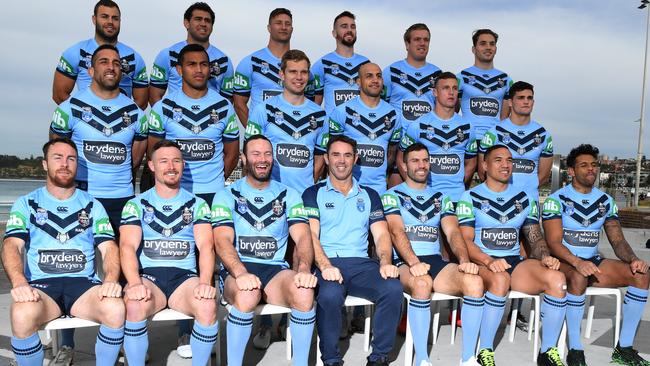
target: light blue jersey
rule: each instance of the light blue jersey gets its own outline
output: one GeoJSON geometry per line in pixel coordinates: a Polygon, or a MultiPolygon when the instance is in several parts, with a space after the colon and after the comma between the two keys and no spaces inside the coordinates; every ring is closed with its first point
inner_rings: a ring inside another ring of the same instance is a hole
{"type": "Polygon", "coordinates": [[[387,187],[386,180],[389,144],[399,143],[401,122],[394,108],[387,102],[380,100],[378,106],[371,108],[364,104],[361,98],[355,98],[334,109],[329,116],[328,126],[329,130],[329,136],[344,135],[356,140],[357,144],[358,161],[353,170],[354,177],[362,184],[370,187],[380,194],[384,193],[387,187]]]}
{"type": "Polygon", "coordinates": [[[544,201],[542,220],[562,219],[563,235],[562,243],[570,250],[572,254],[585,259],[595,257],[598,253],[598,245],[600,241],[600,231],[607,220],[618,220],[618,208],[612,197],[594,187],[589,194],[578,193],[570,184],[555,192],[544,201]]]}
{"type": "Polygon", "coordinates": [[[114,240],[114,233],[105,210],[101,204],[87,193],[77,189],[69,199],[60,200],[52,196],[44,186],[18,199],[11,208],[6,227],[5,238],[14,237],[24,240],[26,257],[24,269],[25,278],[29,281],[59,277],[83,277],[98,280],[94,264],[96,246],[108,240],[114,240]]]}
{"type": "Polygon", "coordinates": [[[488,130],[496,125],[500,120],[500,114],[504,97],[508,93],[509,89],[513,82],[507,74],[497,69],[484,70],[474,66],[462,70],[457,76],[459,83],[459,93],[461,112],[465,120],[469,122],[474,130],[478,140],[482,139],[484,133],[488,130]]]}
{"type": "Polygon", "coordinates": [[[417,119],[402,130],[402,137],[400,141],[400,150],[404,151],[411,145],[417,142],[423,143],[428,148],[430,159],[430,173],[428,184],[433,187],[434,191],[441,192],[449,196],[454,202],[458,201],[464,189],[465,160],[476,157],[477,145],[470,124],[457,114],[447,120],[440,119],[433,110],[417,119]]]}
{"type": "Polygon", "coordinates": [[[516,187],[524,190],[533,198],[538,199],[539,194],[538,189],[539,183],[538,174],[538,170],[540,158],[553,157],[553,145],[551,135],[538,123],[534,121],[522,126],[516,125],[508,118],[486,132],[481,141],[479,147],[479,152],[485,153],[487,149],[495,145],[506,145],[511,152],[513,160],[512,175],[509,182],[516,187]]]}
{"type": "MultiPolygon", "coordinates": [[[[91,83],[92,79],[87,70],[91,67],[91,59],[94,52],[99,46],[94,38],[79,42],[64,51],[59,60],[56,71],[76,81],[77,89],[81,91],[85,90],[91,83]]],[[[120,56],[120,60],[122,75],[119,86],[122,93],[131,98],[133,88],[146,88],[148,84],[147,72],[145,63],[139,53],[121,42],[117,42],[116,47],[120,56]]]]}
{"type": "Polygon", "coordinates": [[[141,269],[152,267],[173,267],[196,272],[196,245],[194,237],[194,225],[205,224],[209,225],[211,220],[211,213],[209,205],[202,199],[181,188],[175,197],[168,199],[161,198],[154,187],[130,200],[125,205],[122,212],[121,225],[134,225],[142,228],[142,240],[137,252],[141,269]]]}
{"type": "Polygon", "coordinates": [[[228,143],[239,139],[239,129],[234,110],[230,102],[210,88],[202,98],[196,99],[190,98],[181,89],[169,94],[156,103],[151,110],[148,122],[150,135],[175,141],[180,146],[185,165],[181,182],[183,188],[196,194],[213,193],[224,187],[224,143],[228,143]]]}
{"type": "MultiPolygon", "coordinates": [[[[177,73],[178,58],[180,51],[188,44],[187,41],[182,41],[164,49],[157,55],[153,65],[150,77],[150,84],[155,87],[162,89],[167,89],[167,94],[169,95],[181,89],[182,85],[182,77],[177,73]]],[[[233,66],[229,57],[220,50],[210,44],[206,50],[208,54],[210,69],[210,73],[208,83],[208,87],[226,97],[231,97],[233,88],[233,66]]]]}
{"type": "Polygon", "coordinates": [[[435,97],[432,92],[436,79],[441,72],[439,68],[433,64],[427,63],[423,66],[418,68],[412,66],[405,60],[398,60],[383,70],[384,85],[386,89],[387,98],[396,111],[399,111],[405,126],[425,114],[432,111],[435,103],[435,97]]]}
{"type": "Polygon", "coordinates": [[[324,150],[322,146],[325,113],[322,108],[308,99],[301,105],[295,106],[287,102],[282,94],[271,98],[265,102],[258,105],[249,115],[249,119],[246,129],[246,138],[258,134],[266,136],[272,142],[274,161],[272,175],[273,179],[295,189],[300,193],[313,184],[314,176],[314,154],[323,154],[324,150]]]}
{"type": "Polygon", "coordinates": [[[485,253],[493,257],[520,256],[520,247],[519,232],[523,226],[531,224],[538,224],[539,215],[536,201],[527,195],[524,191],[509,185],[504,192],[493,192],[483,183],[464,192],[456,208],[456,213],[460,225],[473,227],[475,231],[474,243],[485,253]]]}
{"type": "Polygon", "coordinates": [[[244,176],[215,195],[212,207],[212,221],[213,227],[225,226],[232,227],[235,232],[234,246],[242,262],[258,263],[282,266],[288,268],[285,258],[290,225],[308,223],[303,202],[298,192],[281,183],[271,180],[269,186],[261,190],[251,187],[244,176]]]}
{"type": "Polygon", "coordinates": [[[76,93],[58,106],[53,115],[50,129],[55,134],[71,138],[76,145],[79,155],[76,179],[79,188],[86,190],[95,198],[120,198],[134,196],[132,170],[132,151],[133,141],[147,139],[147,119],[143,111],[130,99],[122,94],[113,99],[105,100],[95,95],[89,87],[76,93]]]}
{"type": "Polygon", "coordinates": [[[270,98],[283,92],[283,85],[279,75],[280,69],[281,59],[274,56],[269,49],[266,47],[247,56],[240,61],[235,72],[234,83],[234,93],[238,95],[246,96],[250,97],[249,108],[250,111],[254,110],[256,106],[270,98]]]}
{"type": "Polygon", "coordinates": [[[322,247],[328,258],[368,258],[368,233],[371,225],[376,222],[385,220],[383,209],[380,197],[372,188],[361,185],[354,178],[352,189],[345,195],[334,188],[329,178],[307,189],[303,194],[303,199],[308,217],[319,221],[320,227],[319,239],[322,247]]]}
{"type": "Polygon", "coordinates": [[[349,58],[343,57],[334,52],[327,54],[317,61],[311,68],[312,78],[310,82],[316,95],[323,95],[323,106],[328,115],[335,108],[359,95],[359,88],[356,82],[358,77],[359,70],[362,65],[369,62],[368,58],[359,54],[355,54],[349,58]]]}
{"type": "MultiPolygon", "coordinates": [[[[422,190],[412,188],[405,182],[388,190],[382,197],[382,202],[385,215],[399,215],[402,219],[404,226],[404,231],[408,238],[414,253],[418,256],[440,255],[441,220],[446,216],[455,215],[454,206],[449,197],[428,187],[422,190]]],[[[397,252],[393,250],[394,258],[398,258],[397,252]]]]}

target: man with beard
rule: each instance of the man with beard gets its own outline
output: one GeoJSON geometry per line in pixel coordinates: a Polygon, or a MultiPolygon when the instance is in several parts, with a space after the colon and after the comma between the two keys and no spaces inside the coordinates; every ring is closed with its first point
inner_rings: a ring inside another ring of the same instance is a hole
{"type": "Polygon", "coordinates": [[[311,82],[314,94],[314,101],[318,104],[323,104],[325,110],[328,114],[336,107],[359,95],[359,88],[357,81],[361,65],[369,62],[368,58],[354,53],[354,45],[357,39],[355,16],[350,11],[345,11],[335,17],[333,26],[332,35],[336,41],[336,50],[325,55],[314,64],[312,68],[313,79],[311,82]]]}
{"type": "Polygon", "coordinates": [[[469,261],[467,249],[459,228],[452,201],[447,195],[428,186],[429,172],[429,152],[423,143],[414,143],[407,148],[403,155],[403,161],[406,167],[405,182],[392,188],[382,196],[382,202],[395,250],[393,262],[399,267],[401,284],[412,297],[407,304],[411,331],[415,348],[416,366],[431,366],[427,350],[427,341],[431,322],[430,303],[432,291],[453,295],[464,295],[461,316],[463,326],[463,340],[461,366],[479,365],[474,357],[483,307],[483,284],[478,272],[477,265],[469,261]],[[449,263],[441,258],[440,230],[443,231],[459,263],[449,263]]]}
{"type": "Polygon", "coordinates": [[[611,362],[626,365],[650,365],[648,361],[641,358],[633,347],[634,338],[647,301],[650,279],[647,263],[637,257],[623,235],[618,217],[618,209],[614,199],[594,186],[599,170],[598,156],[599,150],[592,145],[583,144],[571,150],[567,158],[568,174],[573,178],[570,184],[560,189],[547,198],[543,207],[543,222],[546,238],[552,253],[561,260],[560,269],[566,275],[568,287],[566,319],[569,342],[567,361],[568,366],[586,366],[584,350],[580,340],[580,330],[585,304],[585,291],[587,286],[618,288],[628,286],[623,305],[623,319],[619,342],[613,352],[611,362]],[[599,254],[600,233],[603,228],[618,259],[604,259],[599,254]]]}
{"type": "Polygon", "coordinates": [[[456,207],[456,212],[471,261],[479,265],[479,274],[483,280],[485,289],[483,314],[480,329],[480,349],[477,360],[480,365],[495,365],[494,352],[494,337],[503,316],[507,294],[510,289],[533,295],[544,293],[541,308],[543,334],[537,364],[543,366],[563,366],[556,344],[564,321],[566,306],[566,283],[564,274],[559,271],[560,262],[550,255],[539,224],[537,202],[523,190],[509,184],[512,167],[512,156],[507,146],[495,145],[487,150],[483,164],[486,175],[485,182],[463,193],[456,207]],[[527,260],[520,256],[520,231],[533,249],[527,260]]]}
{"type": "Polygon", "coordinates": [[[232,98],[233,78],[233,68],[230,58],[220,50],[210,43],[210,36],[212,32],[215,19],[215,14],[208,4],[201,2],[196,2],[186,9],[184,15],[184,27],[188,30],[186,39],[160,51],[156,58],[150,75],[149,102],[152,106],[161,99],[166,92],[171,95],[182,87],[182,77],[176,68],[179,63],[179,53],[187,44],[197,44],[203,47],[208,54],[209,62],[209,79],[206,83],[210,89],[216,91],[226,98],[232,98]]]}
{"type": "Polygon", "coordinates": [[[383,194],[387,188],[386,178],[387,167],[393,166],[400,136],[400,122],[396,111],[391,105],[380,98],[383,85],[382,72],[378,65],[371,63],[364,63],[358,70],[359,77],[358,84],[360,91],[359,97],[355,98],[336,108],[330,113],[328,122],[329,136],[344,135],[350,137],[358,143],[356,146],[359,159],[355,161],[353,175],[358,182],[371,188],[379,194],[383,194]]]}
{"type": "Polygon", "coordinates": [[[368,357],[367,366],[388,366],[388,356],[394,344],[402,300],[402,287],[397,278],[399,269],[392,264],[391,240],[380,197],[372,188],[362,185],[352,176],[353,168],[358,157],[356,141],[346,136],[334,136],[329,140],[324,158],[328,168],[327,179],[307,189],[302,195],[309,220],[314,251],[314,262],[319,285],[316,316],[322,362],[326,365],[342,365],[338,342],[342,321],[341,309],[347,295],[362,297],[375,303],[373,327],[372,352],[368,357]],[[371,231],[379,262],[368,257],[368,233],[371,231]]]}
{"type": "MultiPolygon", "coordinates": [[[[424,23],[417,23],[410,26],[404,34],[404,42],[407,53],[406,59],[397,61],[384,69],[383,76],[387,99],[397,112],[399,110],[404,130],[409,124],[421,116],[431,111],[435,102],[435,96],[432,92],[436,79],[441,73],[440,68],[426,61],[430,43],[430,30],[424,23]]],[[[391,167],[391,174],[389,178],[389,187],[399,184],[402,180],[397,167],[391,167]]]]}
{"type": "Polygon", "coordinates": [[[130,47],[118,41],[118,36],[120,31],[121,13],[117,4],[111,0],[100,0],[95,5],[92,21],[95,26],[95,37],[82,41],[72,46],[63,52],[54,74],[53,87],[53,99],[55,103],[60,104],[69,98],[76,83],[78,91],[83,91],[92,83],[92,77],[89,72],[91,66],[91,56],[100,45],[108,44],[116,47],[120,56],[119,63],[123,76],[119,85],[120,91],[128,97],[133,99],[140,108],[145,109],[148,103],[148,84],[146,66],[141,56],[130,47]]]}
{"type": "Polygon", "coordinates": [[[126,318],[124,333],[124,348],[129,365],[144,365],[148,345],[147,318],[167,307],[193,317],[195,321],[190,341],[193,365],[206,365],[217,337],[218,325],[216,319],[217,305],[216,301],[217,289],[211,284],[214,271],[215,256],[210,223],[211,215],[209,205],[203,200],[181,187],[181,177],[184,164],[180,147],[172,141],[162,140],[154,145],[148,163],[155,179],[154,187],[127,202],[123,209],[120,242],[120,254],[124,275],[128,283],[125,288],[126,318]],[[198,249],[198,276],[196,254],[198,249]]]}
{"type": "Polygon", "coordinates": [[[253,135],[244,142],[242,158],[248,174],[216,194],[212,208],[213,232],[217,252],[221,258],[222,266],[220,275],[225,299],[231,306],[227,321],[227,343],[228,365],[237,366],[242,365],[246,345],[251,333],[255,307],[263,300],[268,303],[292,308],[289,327],[292,335],[293,365],[307,365],[315,318],[313,303],[316,278],[311,272],[313,250],[305,208],[298,192],[270,178],[273,165],[272,143],[263,135],[253,135]],[[285,260],[288,236],[295,242],[292,270],[285,260]]]}
{"type": "Polygon", "coordinates": [[[270,13],[267,27],[269,38],[267,46],[247,56],[240,61],[235,72],[233,99],[234,107],[240,122],[245,128],[249,117],[249,111],[253,110],[257,105],[273,96],[281,94],[283,90],[282,83],[279,75],[281,59],[286,51],[290,50],[290,42],[293,30],[291,11],[285,8],[276,8],[270,13]]]}
{"type": "Polygon", "coordinates": [[[87,193],[76,189],[74,180],[77,169],[77,149],[75,144],[67,138],[57,138],[46,143],[43,148],[44,157],[43,167],[47,174],[46,185],[18,199],[10,211],[2,252],[3,267],[11,284],[12,303],[10,310],[12,333],[11,343],[18,365],[34,366],[43,364],[44,352],[37,331],[44,324],[63,315],[69,315],[101,323],[95,345],[96,365],[115,365],[124,333],[124,305],[120,298],[122,290],[118,282],[120,271],[119,253],[114,241],[114,233],[105,211],[99,202],[87,193]],[[103,260],[104,282],[99,281],[94,263],[96,247],[100,251],[103,260]]]}

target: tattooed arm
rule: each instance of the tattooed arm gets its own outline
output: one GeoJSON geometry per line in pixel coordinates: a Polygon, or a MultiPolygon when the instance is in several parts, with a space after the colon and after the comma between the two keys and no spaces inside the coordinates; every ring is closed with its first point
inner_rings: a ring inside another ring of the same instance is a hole
{"type": "Polygon", "coordinates": [[[537,223],[525,225],[522,229],[522,232],[531,247],[531,257],[540,260],[544,266],[555,270],[559,269],[559,260],[551,256],[546,242],[542,234],[540,225],[537,223]]]}
{"type": "Polygon", "coordinates": [[[629,263],[636,259],[638,259],[631,247],[624,237],[620,224],[618,220],[612,219],[614,220],[606,220],[604,226],[605,232],[610,243],[617,257],[624,262],[629,263]]]}

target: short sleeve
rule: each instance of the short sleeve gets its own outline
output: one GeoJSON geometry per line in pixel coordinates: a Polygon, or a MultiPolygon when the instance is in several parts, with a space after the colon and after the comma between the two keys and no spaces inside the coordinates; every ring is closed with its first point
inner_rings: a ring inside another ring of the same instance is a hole
{"type": "Polygon", "coordinates": [[[234,68],[232,64],[231,60],[228,56],[227,64],[227,68],[223,76],[221,84],[219,90],[221,95],[226,98],[231,98],[233,93],[234,81],[234,68]]]}
{"type": "Polygon", "coordinates": [[[402,123],[402,119],[398,113],[396,113],[392,131],[391,136],[389,142],[393,144],[399,143],[401,138],[402,123]]]}
{"type": "Polygon", "coordinates": [[[405,151],[409,146],[417,142],[419,137],[419,126],[420,124],[418,120],[415,120],[407,125],[402,131],[399,147],[401,151],[405,151]]]}
{"type": "Polygon", "coordinates": [[[232,210],[233,210],[233,198],[229,190],[223,189],[215,194],[211,211],[211,222],[213,228],[224,226],[234,228],[234,222],[232,210]]]}
{"type": "Polygon", "coordinates": [[[150,75],[150,85],[162,89],[166,89],[168,84],[169,76],[169,64],[170,66],[169,57],[169,50],[166,48],[159,52],[154,61],[150,75]]]}
{"type": "Polygon", "coordinates": [[[377,222],[385,221],[384,210],[381,199],[379,195],[376,191],[371,188],[366,188],[369,197],[370,203],[369,226],[377,222]]]}
{"type": "Polygon", "coordinates": [[[328,116],[328,132],[329,136],[341,135],[344,133],[345,125],[345,114],[340,106],[333,109],[328,116]]]}
{"type": "Polygon", "coordinates": [[[71,118],[72,114],[69,102],[69,100],[66,100],[57,107],[53,113],[50,128],[51,132],[55,134],[60,136],[71,137],[72,133],[72,124],[74,119],[71,118]]]}
{"type": "Polygon", "coordinates": [[[194,224],[211,224],[212,218],[211,209],[207,202],[199,197],[196,197],[196,203],[194,204],[193,221],[194,224]]]}
{"type": "Polygon", "coordinates": [[[148,87],[148,77],[145,63],[143,59],[139,53],[134,52],[135,60],[135,71],[132,83],[133,88],[143,88],[148,87]]]}
{"type": "Polygon", "coordinates": [[[266,118],[266,103],[260,103],[255,106],[251,113],[249,115],[249,119],[246,127],[245,134],[244,138],[247,139],[254,135],[263,134],[265,133],[267,119],[266,118]]]}
{"type": "Polygon", "coordinates": [[[399,204],[399,197],[392,192],[393,191],[388,191],[382,195],[382,204],[385,215],[401,215],[399,204]]]}
{"type": "Polygon", "coordinates": [[[544,149],[543,149],[541,153],[541,157],[552,157],[554,153],[553,150],[553,145],[552,136],[548,133],[546,136],[544,149]]]}
{"type": "Polygon", "coordinates": [[[235,72],[234,78],[233,89],[234,94],[245,96],[249,96],[251,91],[251,86],[252,66],[251,57],[249,56],[241,60],[235,72]]]}
{"type": "Polygon", "coordinates": [[[147,119],[148,129],[148,133],[152,136],[159,138],[164,138],[165,136],[166,117],[164,116],[162,104],[163,99],[154,104],[154,106],[150,109],[149,118],[147,119]]]}
{"type": "Polygon", "coordinates": [[[121,219],[121,225],[132,225],[141,226],[141,221],[142,211],[140,207],[135,199],[130,199],[125,205],[122,210],[121,219]]]}
{"type": "Polygon", "coordinates": [[[469,191],[465,191],[461,196],[456,206],[456,215],[458,219],[460,226],[466,226],[475,227],[475,218],[472,201],[469,191]]]}
{"type": "Polygon", "coordinates": [[[137,141],[142,141],[147,139],[148,135],[149,128],[147,116],[146,116],[145,112],[138,108],[138,118],[137,123],[133,123],[132,125],[135,132],[134,139],[137,141]]]}
{"type": "Polygon", "coordinates": [[[478,149],[481,154],[484,154],[487,150],[488,149],[496,144],[498,139],[497,134],[495,129],[489,129],[484,135],[479,145],[479,149],[478,149]]]}
{"type": "Polygon", "coordinates": [[[609,220],[617,220],[619,219],[618,212],[618,207],[614,199],[610,196],[608,196],[609,204],[609,210],[607,214],[606,221],[609,220]]]}
{"type": "Polygon", "coordinates": [[[291,188],[288,188],[287,193],[287,213],[286,213],[288,225],[291,226],[295,224],[302,223],[308,223],[308,218],[307,213],[304,206],[303,201],[299,193],[295,190],[291,188]]]}
{"type": "Polygon", "coordinates": [[[440,216],[441,214],[441,218],[443,218],[449,216],[456,216],[454,204],[450,197],[445,195],[442,198],[440,216]]]}
{"type": "Polygon", "coordinates": [[[94,243],[96,246],[106,241],[115,240],[115,234],[114,229],[111,224],[107,213],[105,209],[102,204],[98,201],[94,199],[93,204],[92,214],[93,218],[93,233],[94,243]]]}
{"type": "Polygon", "coordinates": [[[463,90],[465,83],[464,85],[464,80],[461,73],[457,73],[456,76],[458,84],[458,99],[460,100],[462,97],[463,90]]]}
{"type": "Polygon", "coordinates": [[[328,136],[327,129],[325,125],[325,121],[326,117],[324,111],[318,118],[318,126],[316,143],[314,147],[314,155],[322,155],[326,153],[326,149],[327,141],[326,137],[328,136]]]}
{"type": "Polygon", "coordinates": [[[222,139],[224,143],[232,142],[235,141],[239,141],[239,127],[234,109],[231,103],[228,103],[227,115],[222,121],[225,125],[223,132],[222,139]]]}
{"type": "Polygon", "coordinates": [[[323,95],[324,85],[323,86],[324,80],[324,70],[323,66],[322,59],[320,59],[312,66],[311,71],[312,78],[310,81],[311,87],[313,90],[314,95],[323,95]]]}
{"type": "Polygon", "coordinates": [[[320,218],[319,209],[317,199],[318,192],[320,185],[313,185],[305,190],[302,195],[303,202],[305,211],[309,219],[314,219],[319,220],[320,218]]]}
{"type": "Polygon", "coordinates": [[[392,88],[390,72],[390,66],[384,69],[382,73],[383,83],[384,87],[383,85],[382,95],[384,100],[388,102],[390,102],[391,92],[392,94],[392,88]]]}
{"type": "Polygon", "coordinates": [[[59,62],[56,68],[56,71],[74,80],[77,78],[79,71],[79,47],[73,46],[64,51],[60,57],[59,62]]]}
{"type": "Polygon", "coordinates": [[[562,219],[562,204],[556,197],[552,195],[547,198],[544,202],[542,210],[542,220],[544,221],[554,219],[562,219]]]}
{"type": "Polygon", "coordinates": [[[4,238],[15,237],[27,242],[29,238],[29,225],[30,211],[25,197],[21,197],[12,205],[6,225],[4,238]]]}
{"type": "Polygon", "coordinates": [[[528,214],[525,221],[523,225],[539,224],[539,213],[538,202],[530,197],[528,197],[530,204],[528,214]]]}

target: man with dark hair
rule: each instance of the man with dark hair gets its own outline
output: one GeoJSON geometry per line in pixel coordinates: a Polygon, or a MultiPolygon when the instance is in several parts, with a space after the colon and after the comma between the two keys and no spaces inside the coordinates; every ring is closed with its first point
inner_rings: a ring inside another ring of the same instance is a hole
{"type": "Polygon", "coordinates": [[[539,195],[538,187],[549,180],[553,157],[553,145],[552,138],[546,129],[531,117],[534,104],[534,95],[533,86],[527,82],[519,81],[510,86],[510,100],[506,101],[510,106],[510,116],[487,131],[480,142],[479,149],[479,177],[484,180],[484,172],[481,164],[486,149],[494,145],[504,145],[508,147],[513,157],[513,172],[510,183],[517,187],[525,190],[530,196],[537,200],[539,195]]]}
{"type": "Polygon", "coordinates": [[[373,329],[372,352],[369,356],[367,366],[388,365],[388,355],[393,346],[402,302],[402,287],[397,279],[398,269],[392,264],[391,241],[380,198],[376,191],[359,183],[353,176],[353,168],[358,156],[356,142],[348,136],[334,136],[329,140],[324,158],[328,168],[328,179],[309,188],[302,194],[310,224],[319,288],[317,300],[317,324],[322,362],[326,365],[342,365],[338,343],[341,324],[341,311],[346,295],[363,297],[375,303],[373,329]],[[369,233],[372,232],[379,262],[369,258],[367,253],[369,233]]]}
{"type": "Polygon", "coordinates": [[[121,15],[118,5],[113,0],[99,0],[95,6],[92,21],[95,26],[95,34],[93,38],[79,42],[64,51],[60,58],[59,63],[54,74],[52,99],[59,105],[69,98],[75,85],[79,91],[85,90],[92,83],[92,77],[88,71],[91,67],[91,56],[100,45],[107,44],[115,46],[120,56],[119,63],[122,74],[122,78],[119,85],[120,91],[128,97],[133,99],[141,109],[145,109],[148,103],[147,78],[146,66],[141,56],[130,47],[118,41],[118,36],[120,31],[121,15]]]}
{"type": "Polygon", "coordinates": [[[306,366],[315,322],[315,313],[313,306],[316,278],[311,272],[313,251],[307,218],[300,194],[295,190],[272,179],[273,155],[272,145],[268,138],[261,135],[252,135],[245,141],[242,156],[248,174],[216,194],[212,208],[213,232],[217,251],[221,259],[222,266],[220,275],[224,299],[231,305],[227,322],[227,343],[228,365],[242,366],[245,348],[251,333],[255,307],[263,300],[267,303],[291,308],[290,323],[294,365],[306,366]],[[292,270],[285,259],[289,235],[295,243],[292,270]]]}
{"type": "Polygon", "coordinates": [[[312,67],[313,78],[310,83],[313,88],[314,100],[317,104],[322,104],[328,115],[336,107],[359,95],[359,86],[357,82],[360,67],[369,61],[367,57],[354,53],[354,46],[357,36],[355,16],[350,11],[345,11],[335,17],[332,34],[336,41],[336,49],[319,59],[312,67]]]}
{"type": "Polygon", "coordinates": [[[78,158],[76,144],[66,138],[56,138],[43,145],[43,167],[47,174],[45,186],[19,198],[10,210],[2,250],[2,264],[12,288],[11,292],[12,300],[10,312],[12,334],[11,343],[18,365],[31,366],[42,365],[44,356],[43,347],[37,332],[42,325],[63,315],[69,315],[101,323],[95,345],[96,365],[115,365],[124,334],[123,328],[125,309],[120,297],[122,290],[118,282],[120,271],[119,252],[114,240],[114,233],[105,210],[99,202],[87,193],[74,188],[78,158]],[[98,277],[94,262],[96,247],[101,254],[103,262],[104,283],[98,277]]]}
{"type": "Polygon", "coordinates": [[[580,340],[581,321],[584,313],[585,291],[588,286],[605,287],[621,287],[628,286],[623,307],[623,319],[619,341],[612,354],[612,362],[625,365],[650,365],[648,361],[641,358],[633,347],[634,338],[647,301],[650,279],[647,263],[638,258],[624,237],[618,217],[618,209],[614,199],[594,186],[599,171],[598,158],[599,149],[591,145],[583,144],[571,150],[567,158],[568,175],[572,177],[571,183],[555,192],[545,200],[543,208],[543,222],[546,239],[553,254],[561,260],[560,269],[566,276],[568,286],[566,320],[569,343],[567,361],[568,366],[586,366],[583,346],[580,340]],[[604,259],[599,254],[600,233],[603,229],[618,259],[604,259]]]}
{"type": "Polygon", "coordinates": [[[486,174],[485,182],[463,193],[456,207],[456,212],[471,260],[479,265],[479,273],[485,286],[484,305],[480,333],[480,351],[477,358],[480,365],[494,365],[494,337],[503,316],[508,289],[536,295],[544,292],[541,308],[543,333],[540,352],[536,364],[543,366],[563,366],[556,344],[564,321],[566,306],[566,283],[564,274],[558,270],[560,265],[559,261],[550,255],[540,227],[537,201],[523,190],[509,184],[512,167],[512,155],[506,146],[496,145],[487,149],[483,163],[486,174]],[[520,256],[520,231],[533,250],[527,260],[520,256]]]}
{"type": "Polygon", "coordinates": [[[452,201],[447,195],[435,190],[427,185],[429,177],[430,156],[426,146],[419,142],[411,145],[404,151],[403,158],[406,168],[405,182],[392,188],[381,197],[392,240],[394,244],[393,262],[399,267],[401,284],[411,296],[408,304],[409,324],[415,348],[416,366],[431,366],[427,350],[427,342],[430,326],[430,300],[433,291],[452,295],[464,295],[461,317],[463,325],[463,340],[461,366],[478,366],[474,355],[483,308],[483,284],[476,264],[470,262],[465,243],[459,228],[452,201]],[[441,230],[443,231],[455,255],[459,260],[459,264],[451,263],[441,257],[441,230]]]}
{"type": "MultiPolygon", "coordinates": [[[[441,71],[437,66],[427,62],[427,58],[430,42],[430,30],[424,23],[416,23],[407,28],[404,34],[404,42],[407,53],[406,58],[395,62],[385,68],[383,73],[386,96],[390,103],[401,116],[402,124],[402,129],[406,129],[410,123],[432,110],[435,103],[435,97],[432,92],[436,78],[440,75],[441,71]]],[[[389,187],[394,186],[402,182],[397,166],[391,168],[391,174],[389,178],[389,187]]]]}
{"type": "Polygon", "coordinates": [[[235,72],[233,104],[240,122],[245,128],[249,118],[249,114],[257,105],[274,96],[282,93],[283,88],[279,73],[281,60],[285,52],[290,51],[290,42],[293,30],[292,15],[288,9],[282,8],[276,8],[270,13],[267,28],[270,36],[266,47],[252,53],[240,61],[235,72]]]}
{"type": "Polygon", "coordinates": [[[177,69],[179,62],[179,53],[187,44],[197,44],[203,47],[208,54],[209,64],[209,71],[207,84],[210,89],[221,94],[224,98],[231,98],[233,86],[233,66],[229,57],[209,42],[215,20],[215,13],[206,2],[196,2],[188,7],[184,14],[183,24],[187,31],[186,40],[174,44],[160,51],[156,58],[150,75],[149,102],[151,106],[163,98],[166,92],[171,95],[182,87],[182,78],[177,69]]]}
{"type": "Polygon", "coordinates": [[[472,38],[473,43],[472,52],[475,57],[474,65],[461,71],[457,76],[459,81],[460,103],[460,109],[465,120],[470,123],[475,132],[477,140],[480,141],[487,130],[493,127],[502,119],[507,117],[510,111],[509,107],[503,103],[512,81],[508,75],[502,71],[494,68],[494,57],[496,53],[498,35],[490,29],[479,29],[473,33],[472,38]]]}

